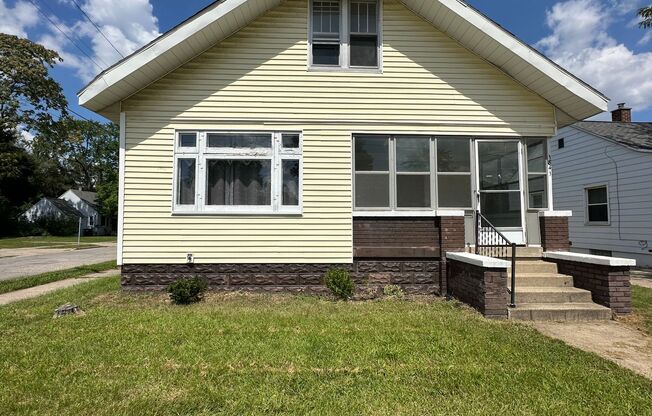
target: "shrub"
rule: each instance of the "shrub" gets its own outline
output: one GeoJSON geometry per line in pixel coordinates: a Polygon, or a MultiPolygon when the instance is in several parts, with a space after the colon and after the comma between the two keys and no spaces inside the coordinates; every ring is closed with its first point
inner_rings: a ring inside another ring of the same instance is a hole
{"type": "Polygon", "coordinates": [[[204,292],[207,290],[208,286],[207,282],[201,277],[196,276],[191,278],[183,278],[174,282],[168,286],[168,292],[173,303],[185,305],[187,304],[202,301],[204,292]]]}
{"type": "Polygon", "coordinates": [[[400,286],[396,285],[387,285],[383,287],[383,292],[385,296],[400,298],[404,297],[404,293],[400,286]]]}
{"type": "Polygon", "coordinates": [[[327,271],[324,280],[325,285],[337,298],[345,300],[351,299],[353,296],[355,285],[348,271],[340,268],[334,268],[327,271]]]}

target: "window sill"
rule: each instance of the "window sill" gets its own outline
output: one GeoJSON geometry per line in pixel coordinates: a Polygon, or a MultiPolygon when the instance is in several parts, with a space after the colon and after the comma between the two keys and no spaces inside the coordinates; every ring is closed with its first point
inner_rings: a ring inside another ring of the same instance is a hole
{"type": "Polygon", "coordinates": [[[588,226],[609,226],[612,224],[609,222],[585,222],[585,225],[588,226]]]}
{"type": "Polygon", "coordinates": [[[302,216],[302,209],[296,210],[285,210],[281,211],[263,210],[249,210],[227,211],[201,211],[179,210],[175,210],[171,212],[171,216],[210,216],[214,217],[225,216],[294,216],[302,216]]]}
{"type": "Polygon", "coordinates": [[[353,211],[353,217],[444,217],[442,216],[451,217],[461,217],[465,216],[465,211],[461,209],[439,209],[437,210],[409,211],[353,211]]]}
{"type": "Polygon", "coordinates": [[[364,68],[366,67],[345,68],[337,66],[308,66],[307,71],[310,72],[331,72],[352,73],[375,74],[382,74],[383,72],[381,68],[374,67],[364,68]]]}

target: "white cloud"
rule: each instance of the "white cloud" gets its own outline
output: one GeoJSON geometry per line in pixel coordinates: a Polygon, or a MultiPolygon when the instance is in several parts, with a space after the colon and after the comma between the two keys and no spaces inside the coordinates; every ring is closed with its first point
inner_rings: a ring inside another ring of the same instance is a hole
{"type": "Polygon", "coordinates": [[[38,13],[35,7],[31,4],[25,1],[18,1],[13,8],[7,7],[4,0],[0,0],[0,32],[21,37],[27,37],[26,29],[35,26],[39,21],[38,13]]]}
{"type": "Polygon", "coordinates": [[[623,1],[609,0],[606,4],[596,0],[568,0],[555,4],[547,13],[547,24],[553,33],[537,42],[536,46],[552,59],[611,98],[611,107],[620,102],[626,102],[636,110],[642,110],[652,106],[652,53],[636,53],[612,37],[607,30],[614,25],[622,23],[618,16],[633,12],[636,8],[639,1],[623,1]]]}
{"type": "Polygon", "coordinates": [[[640,46],[642,46],[648,44],[652,39],[652,30],[647,30],[649,31],[646,31],[644,36],[636,43],[640,46]]]}

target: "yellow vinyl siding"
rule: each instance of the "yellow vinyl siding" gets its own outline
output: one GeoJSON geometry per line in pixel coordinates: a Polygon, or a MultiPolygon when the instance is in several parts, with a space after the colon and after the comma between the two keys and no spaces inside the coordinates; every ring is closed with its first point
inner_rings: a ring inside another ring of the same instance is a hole
{"type": "Polygon", "coordinates": [[[385,0],[383,10],[383,73],[321,72],[307,70],[308,1],[288,0],[237,33],[123,102],[122,109],[126,114],[125,194],[123,251],[124,263],[184,262],[186,253],[193,253],[197,262],[350,262],[352,257],[351,137],[353,132],[416,133],[491,136],[551,136],[554,132],[554,114],[552,106],[458,44],[393,0],[385,0]],[[171,215],[173,177],[173,141],[175,129],[274,130],[303,130],[303,216],[188,215],[171,215]]]}

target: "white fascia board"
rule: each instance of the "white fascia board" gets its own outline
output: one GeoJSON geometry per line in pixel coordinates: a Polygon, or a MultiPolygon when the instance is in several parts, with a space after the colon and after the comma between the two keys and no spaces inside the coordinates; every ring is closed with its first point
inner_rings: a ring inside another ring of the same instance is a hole
{"type": "Polygon", "coordinates": [[[547,76],[552,79],[571,92],[602,111],[608,111],[608,99],[583,83],[540,54],[484,16],[460,0],[437,0],[443,5],[453,12],[502,45],[510,50],[547,76]]]}
{"type": "Polygon", "coordinates": [[[446,252],[446,258],[452,260],[474,265],[477,266],[487,268],[507,268],[511,267],[511,263],[507,261],[491,257],[483,256],[475,254],[462,252],[446,252]]]}
{"type": "Polygon", "coordinates": [[[353,211],[353,217],[465,217],[465,210],[436,209],[438,210],[416,211],[353,211]]]}
{"type": "Polygon", "coordinates": [[[636,266],[636,260],[632,259],[611,257],[591,255],[589,254],[569,252],[544,252],[543,255],[544,258],[561,260],[607,266],[627,266],[631,267],[636,266]]]}
{"type": "Polygon", "coordinates": [[[250,0],[226,0],[218,5],[177,28],[170,33],[165,34],[142,50],[135,53],[123,61],[108,69],[85,87],[78,95],[79,105],[83,106],[89,102],[98,95],[166,52],[183,42],[188,38],[198,33],[216,21],[250,0]]]}
{"type": "Polygon", "coordinates": [[[541,211],[538,213],[539,217],[572,217],[572,211],[541,211]]]}

